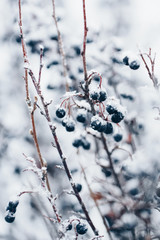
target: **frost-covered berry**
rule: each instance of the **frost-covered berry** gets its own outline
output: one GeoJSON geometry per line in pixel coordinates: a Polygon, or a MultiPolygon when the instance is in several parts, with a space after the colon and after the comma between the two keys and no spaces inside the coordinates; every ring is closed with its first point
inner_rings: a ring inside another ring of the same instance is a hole
{"type": "Polygon", "coordinates": [[[62,126],[64,126],[65,127],[68,120],[66,119],[68,118],[66,118],[62,120],[62,126]]]}
{"type": "Polygon", "coordinates": [[[78,122],[84,123],[86,120],[86,114],[82,113],[79,113],[76,118],[78,122]]]}
{"type": "Polygon", "coordinates": [[[102,124],[99,118],[93,117],[91,120],[91,127],[95,130],[99,130],[101,128],[102,124]]]}
{"type": "Polygon", "coordinates": [[[74,121],[73,121],[69,120],[71,121],[66,122],[65,129],[66,127],[66,131],[71,132],[75,130],[75,125],[74,121]]]}
{"type": "Polygon", "coordinates": [[[80,139],[75,139],[72,143],[73,146],[77,148],[81,146],[82,146],[82,140],[80,139]]]}
{"type": "Polygon", "coordinates": [[[82,235],[86,233],[88,229],[86,225],[81,223],[78,223],[76,226],[76,230],[78,234],[82,235]]]}
{"type": "Polygon", "coordinates": [[[90,142],[89,143],[86,139],[82,139],[82,145],[83,149],[88,150],[89,150],[91,145],[90,142]]]}
{"type": "Polygon", "coordinates": [[[138,60],[134,60],[130,62],[129,63],[129,67],[133,70],[137,70],[140,66],[140,62],[138,60]]]}
{"type": "Polygon", "coordinates": [[[5,217],[5,221],[9,223],[10,223],[14,222],[15,218],[14,213],[9,212],[5,217]]]}
{"type": "Polygon", "coordinates": [[[104,123],[103,122],[98,130],[98,132],[104,132],[106,127],[106,124],[104,123]]]}
{"type": "Polygon", "coordinates": [[[105,175],[106,177],[110,177],[112,175],[112,171],[109,169],[104,167],[103,166],[102,171],[105,175]]]}
{"type": "Polygon", "coordinates": [[[64,108],[58,108],[56,111],[56,116],[59,118],[63,118],[65,116],[66,112],[64,108]]]}
{"type": "Polygon", "coordinates": [[[117,111],[113,106],[109,105],[107,105],[106,110],[110,115],[116,113],[117,111]]]}
{"type": "Polygon", "coordinates": [[[111,123],[107,122],[107,125],[106,123],[104,133],[107,134],[112,134],[113,132],[113,127],[111,123]]]}
{"type": "Polygon", "coordinates": [[[101,102],[105,101],[107,99],[107,95],[105,91],[101,91],[99,92],[99,96],[98,100],[101,102]]]}
{"type": "Polygon", "coordinates": [[[117,123],[118,123],[123,120],[124,117],[122,113],[121,112],[117,112],[113,114],[111,118],[112,122],[117,123]]]}
{"type": "Polygon", "coordinates": [[[14,213],[16,212],[16,209],[19,203],[19,201],[17,200],[15,201],[11,201],[9,202],[7,207],[6,210],[7,211],[14,213]]]}
{"type": "Polygon", "coordinates": [[[81,192],[82,188],[82,185],[80,184],[76,184],[76,186],[75,186],[78,192],[81,192]]]}
{"type": "Polygon", "coordinates": [[[129,64],[129,60],[128,56],[125,56],[123,59],[123,63],[128,66],[129,64]]]}
{"type": "Polygon", "coordinates": [[[69,224],[66,228],[67,232],[68,231],[72,230],[72,224],[69,224]]]}
{"type": "Polygon", "coordinates": [[[90,95],[91,99],[96,101],[97,99],[98,101],[99,96],[99,92],[95,91],[91,92],[90,95]]]}
{"type": "Polygon", "coordinates": [[[113,137],[116,142],[120,142],[121,141],[123,137],[122,134],[118,134],[118,133],[113,136],[113,137]]]}

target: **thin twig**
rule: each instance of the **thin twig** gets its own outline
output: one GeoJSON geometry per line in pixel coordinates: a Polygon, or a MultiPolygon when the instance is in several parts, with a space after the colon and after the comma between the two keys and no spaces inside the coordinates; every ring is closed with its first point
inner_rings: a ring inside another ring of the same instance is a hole
{"type": "Polygon", "coordinates": [[[70,91],[69,90],[68,76],[67,71],[67,64],[66,57],[63,44],[61,33],[59,29],[59,28],[56,15],[55,4],[55,0],[52,0],[53,12],[53,17],[55,24],[57,32],[58,38],[58,43],[60,54],[62,59],[63,69],[63,73],[65,80],[66,92],[70,91]]]}
{"type": "MultiPolygon", "coordinates": [[[[27,56],[26,48],[24,38],[22,26],[22,20],[21,5],[21,0],[19,0],[18,4],[19,6],[19,21],[20,35],[22,48],[23,56],[24,64],[28,64],[27,63],[29,64],[27,56]]],[[[25,69],[25,75],[24,79],[25,81],[26,97],[26,101],[29,107],[30,105],[31,107],[31,103],[29,95],[28,84],[28,71],[29,70],[25,69]]]]}
{"type": "MultiPolygon", "coordinates": [[[[104,217],[101,212],[99,205],[97,201],[94,197],[92,197],[93,200],[98,211],[102,219],[104,225],[106,229],[109,236],[110,240],[113,240],[108,226],[104,217]]],[[[90,196],[92,196],[95,195],[94,194],[88,182],[88,180],[84,169],[81,165],[82,164],[80,164],[82,172],[87,185],[90,193],[90,196]]]]}
{"type": "Polygon", "coordinates": [[[40,65],[39,72],[38,85],[40,85],[41,77],[42,70],[43,66],[43,48],[41,45],[40,50],[40,65]]]}
{"type": "Polygon", "coordinates": [[[86,15],[86,11],[85,0],[83,0],[83,11],[84,27],[84,32],[83,47],[82,55],[83,61],[84,77],[84,79],[87,83],[88,81],[87,73],[86,58],[86,47],[87,31],[88,31],[87,24],[86,15]]]}

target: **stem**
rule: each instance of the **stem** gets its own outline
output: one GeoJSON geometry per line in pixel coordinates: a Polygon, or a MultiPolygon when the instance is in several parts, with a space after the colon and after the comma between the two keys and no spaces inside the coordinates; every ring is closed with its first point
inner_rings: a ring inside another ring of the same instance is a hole
{"type": "MultiPolygon", "coordinates": [[[[104,225],[106,229],[109,236],[110,240],[113,240],[108,226],[104,217],[101,212],[100,208],[96,199],[94,198],[92,198],[100,215],[102,219],[104,225]]],[[[91,196],[93,196],[93,192],[88,182],[86,174],[83,167],[81,165],[82,164],[80,164],[83,175],[84,175],[84,178],[88,187],[89,191],[91,196]]]]}
{"type": "Polygon", "coordinates": [[[56,16],[55,5],[55,0],[52,0],[53,12],[53,17],[55,24],[57,32],[58,38],[58,43],[60,54],[62,59],[63,69],[63,74],[65,78],[66,83],[65,84],[66,88],[66,92],[70,91],[69,90],[69,85],[68,81],[67,66],[66,57],[64,49],[63,44],[61,33],[59,29],[59,28],[56,16]]]}
{"type": "Polygon", "coordinates": [[[87,31],[88,31],[86,17],[86,11],[85,0],[83,0],[83,10],[84,26],[84,32],[83,47],[82,55],[83,61],[84,77],[84,78],[86,82],[86,85],[88,81],[87,74],[86,58],[86,47],[87,31]]]}
{"type": "Polygon", "coordinates": [[[114,169],[114,167],[112,161],[111,154],[108,148],[105,137],[104,137],[103,133],[101,133],[101,137],[104,148],[107,154],[111,169],[112,169],[113,175],[118,187],[119,187],[122,193],[122,196],[124,196],[124,193],[120,183],[117,175],[114,169]]]}

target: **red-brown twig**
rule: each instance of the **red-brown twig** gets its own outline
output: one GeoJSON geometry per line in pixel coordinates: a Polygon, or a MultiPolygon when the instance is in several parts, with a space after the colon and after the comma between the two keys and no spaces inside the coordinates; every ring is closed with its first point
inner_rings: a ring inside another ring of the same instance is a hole
{"type": "Polygon", "coordinates": [[[82,53],[83,63],[84,75],[84,79],[87,83],[88,79],[87,73],[86,58],[86,47],[87,31],[88,31],[87,24],[86,15],[86,11],[85,0],[83,0],[83,10],[84,26],[84,32],[83,47],[82,53]]]}
{"type": "Polygon", "coordinates": [[[149,53],[142,54],[140,50],[139,51],[141,59],[142,57],[142,61],[143,61],[146,68],[149,76],[152,81],[154,86],[156,89],[158,88],[157,79],[155,76],[154,70],[155,64],[155,60],[156,54],[152,59],[151,51],[151,47],[149,50],[149,53]],[[150,62],[151,67],[149,67],[144,57],[145,54],[148,58],[150,62]]]}
{"type": "Polygon", "coordinates": [[[63,69],[63,73],[65,80],[66,91],[68,92],[69,90],[68,76],[67,71],[67,64],[66,57],[63,44],[61,33],[59,29],[59,28],[56,15],[55,4],[55,0],[52,0],[53,12],[53,17],[55,24],[57,32],[58,38],[58,43],[60,54],[62,59],[63,69]]]}
{"type": "MultiPolygon", "coordinates": [[[[23,56],[24,64],[30,63],[28,61],[26,49],[24,38],[22,26],[22,20],[21,5],[21,0],[19,0],[19,4],[18,2],[19,8],[19,21],[20,35],[22,48],[23,56]]],[[[30,97],[29,98],[28,82],[28,71],[26,67],[25,72],[25,78],[24,76],[25,83],[26,95],[26,99],[28,106],[31,106],[30,97]]]]}

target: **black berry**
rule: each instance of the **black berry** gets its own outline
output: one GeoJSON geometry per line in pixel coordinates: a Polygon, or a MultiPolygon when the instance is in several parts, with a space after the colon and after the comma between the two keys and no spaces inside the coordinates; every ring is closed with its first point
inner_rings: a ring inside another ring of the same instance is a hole
{"type": "Polygon", "coordinates": [[[100,82],[100,77],[97,75],[93,77],[93,80],[97,81],[95,82],[100,82]]]}
{"type": "Polygon", "coordinates": [[[18,199],[17,201],[12,202],[14,201],[10,201],[6,209],[6,211],[8,211],[14,213],[16,212],[16,209],[19,203],[18,199]]]}
{"type": "Polygon", "coordinates": [[[126,55],[123,59],[123,63],[128,66],[129,64],[129,59],[126,55]]]}
{"type": "Polygon", "coordinates": [[[76,184],[76,188],[78,192],[81,192],[82,188],[82,185],[80,184],[76,184]]]}
{"type": "Polygon", "coordinates": [[[101,91],[99,92],[99,96],[98,100],[101,102],[105,101],[107,97],[107,95],[105,91],[101,91]]]}
{"type": "Polygon", "coordinates": [[[72,230],[72,224],[69,224],[66,228],[67,232],[68,231],[72,230]]]}
{"type": "Polygon", "coordinates": [[[101,128],[102,124],[100,120],[98,119],[91,119],[91,127],[95,130],[97,130],[101,128]]]}
{"type": "Polygon", "coordinates": [[[107,105],[106,110],[110,115],[116,113],[117,111],[115,108],[110,105],[107,105]]]}
{"type": "Polygon", "coordinates": [[[107,168],[103,167],[102,170],[102,171],[105,175],[106,177],[110,177],[112,174],[111,170],[107,168]]]}
{"type": "Polygon", "coordinates": [[[68,121],[70,122],[66,122],[65,128],[66,126],[66,131],[71,132],[75,130],[75,123],[72,121],[68,121]]]}
{"type": "Polygon", "coordinates": [[[76,118],[78,122],[84,123],[86,120],[86,114],[80,113],[76,116],[78,117],[76,118]]]}
{"type": "Polygon", "coordinates": [[[77,148],[81,146],[82,146],[82,140],[80,139],[75,139],[72,143],[73,146],[77,148]]]}
{"type": "Polygon", "coordinates": [[[82,145],[83,149],[88,150],[89,150],[91,145],[90,142],[89,143],[86,139],[82,139],[82,145]]]}
{"type": "Polygon", "coordinates": [[[58,108],[56,111],[56,116],[59,118],[63,118],[64,117],[66,113],[65,109],[61,108],[58,108]]]}
{"type": "Polygon", "coordinates": [[[122,134],[118,134],[118,133],[113,136],[113,137],[116,142],[120,142],[121,141],[123,137],[122,134]]]}
{"type": "Polygon", "coordinates": [[[16,217],[12,214],[14,213],[8,213],[5,217],[5,221],[9,223],[10,223],[14,222],[15,218],[16,217]]]}
{"type": "Polygon", "coordinates": [[[139,192],[138,188],[134,188],[130,190],[129,193],[130,195],[134,196],[138,194],[139,192]]]}
{"type": "Polygon", "coordinates": [[[104,132],[106,127],[106,125],[105,124],[101,124],[100,129],[99,127],[98,132],[104,132]]]}
{"type": "Polygon", "coordinates": [[[66,117],[65,119],[62,120],[62,126],[64,126],[65,128],[67,121],[66,117]]]}
{"type": "Polygon", "coordinates": [[[107,122],[107,125],[106,123],[104,133],[109,134],[113,133],[113,127],[111,123],[107,122]]]}
{"type": "Polygon", "coordinates": [[[113,114],[111,118],[112,122],[117,123],[118,123],[122,120],[123,120],[124,117],[122,113],[121,112],[117,112],[113,114]]]}
{"type": "Polygon", "coordinates": [[[129,64],[129,67],[133,70],[137,70],[140,66],[140,65],[139,61],[133,60],[135,61],[131,61],[129,64]]]}
{"type": "Polygon", "coordinates": [[[156,194],[159,198],[160,196],[160,188],[159,186],[156,190],[156,194]]]}
{"type": "Polygon", "coordinates": [[[96,101],[96,99],[97,101],[99,97],[99,93],[95,91],[90,94],[91,99],[96,101]]]}
{"type": "Polygon", "coordinates": [[[79,223],[79,224],[76,225],[76,230],[78,234],[82,235],[86,233],[87,231],[88,230],[86,225],[84,224],[79,223]]]}

